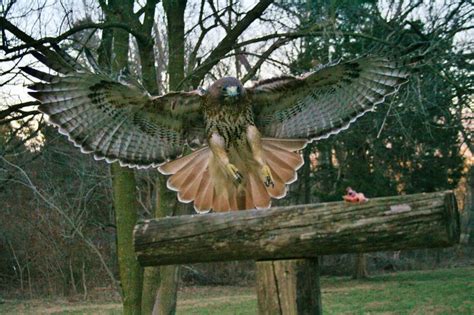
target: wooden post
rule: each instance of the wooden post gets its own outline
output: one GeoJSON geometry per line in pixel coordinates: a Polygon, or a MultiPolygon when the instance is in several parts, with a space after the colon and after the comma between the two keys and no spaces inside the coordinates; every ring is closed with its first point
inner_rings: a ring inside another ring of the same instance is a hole
{"type": "Polygon", "coordinates": [[[318,258],[310,259],[297,259],[287,260],[261,261],[257,262],[257,272],[256,277],[257,282],[258,314],[263,315],[312,314],[317,315],[322,313],[320,289],[319,270],[318,258]]]}
{"type": "Polygon", "coordinates": [[[451,191],[437,193],[409,195],[371,199],[367,203],[355,204],[339,202],[292,206],[272,209],[161,218],[143,221],[136,225],[134,235],[135,252],[140,263],[144,266],[249,259],[257,260],[257,289],[259,314],[321,314],[321,309],[318,261],[316,257],[320,255],[342,253],[359,253],[372,251],[451,246],[459,242],[460,230],[456,201],[451,191]]]}

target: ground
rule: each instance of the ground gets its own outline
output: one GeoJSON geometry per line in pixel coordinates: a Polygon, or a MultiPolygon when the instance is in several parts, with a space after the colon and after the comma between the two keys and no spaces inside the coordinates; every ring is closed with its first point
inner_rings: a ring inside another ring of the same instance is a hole
{"type": "MultiPolygon", "coordinates": [[[[404,272],[373,276],[367,280],[352,280],[346,277],[321,277],[324,314],[474,314],[474,267],[468,268],[444,269],[440,270],[404,272]]],[[[256,314],[256,297],[253,287],[186,287],[179,291],[177,314],[256,314]]],[[[120,303],[78,302],[68,302],[64,300],[53,299],[31,300],[7,300],[0,307],[0,314],[120,314],[120,303]]]]}

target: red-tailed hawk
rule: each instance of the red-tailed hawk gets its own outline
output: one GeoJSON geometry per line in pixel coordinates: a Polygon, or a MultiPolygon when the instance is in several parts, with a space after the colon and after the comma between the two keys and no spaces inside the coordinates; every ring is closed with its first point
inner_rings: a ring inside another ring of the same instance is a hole
{"type": "Polygon", "coordinates": [[[22,70],[43,82],[30,85],[30,94],[41,102],[39,110],[84,153],[93,153],[96,160],[104,159],[110,163],[118,161],[122,166],[141,168],[155,167],[163,174],[170,175],[167,187],[176,191],[180,202],[194,202],[194,207],[198,212],[261,208],[270,208],[272,198],[283,198],[286,193],[286,185],[296,180],[296,172],[304,162],[299,152],[308,142],[324,139],[345,129],[358,118],[370,111],[388,95],[394,93],[406,79],[407,73],[397,62],[381,57],[366,57],[342,63],[332,63],[299,77],[286,76],[260,81],[250,87],[244,87],[237,78],[228,77],[217,80],[206,90],[202,89],[186,92],[173,92],[160,96],[151,96],[137,84],[124,84],[102,73],[95,73],[77,65],[70,67],[58,66],[39,53],[35,53],[37,58],[58,73],[53,75],[27,67],[22,70]],[[186,146],[193,148],[194,152],[181,157],[186,146]]]}

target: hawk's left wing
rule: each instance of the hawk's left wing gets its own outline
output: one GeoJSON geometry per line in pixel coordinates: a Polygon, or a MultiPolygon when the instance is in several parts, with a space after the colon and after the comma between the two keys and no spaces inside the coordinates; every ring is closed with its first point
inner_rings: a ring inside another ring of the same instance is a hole
{"type": "Polygon", "coordinates": [[[282,138],[305,138],[311,140],[324,139],[345,129],[353,122],[367,112],[373,110],[376,104],[383,102],[386,96],[397,91],[400,85],[406,81],[407,73],[400,64],[388,59],[380,57],[366,57],[343,63],[328,64],[315,71],[299,77],[288,76],[261,81],[254,86],[246,90],[252,97],[257,126],[264,136],[282,138]]]}
{"type": "Polygon", "coordinates": [[[96,159],[104,159],[108,162],[120,161],[120,165],[139,168],[156,167],[182,154],[185,144],[193,142],[196,137],[205,137],[201,114],[201,107],[203,95],[200,91],[184,92],[174,92],[158,97],[152,97],[137,86],[121,83],[101,73],[93,73],[84,68],[70,69],[58,68],[43,56],[37,54],[38,59],[58,72],[55,76],[29,67],[23,67],[23,71],[43,81],[30,85],[30,94],[41,102],[39,110],[48,115],[50,121],[78,147],[85,153],[93,153],[96,159]]]}

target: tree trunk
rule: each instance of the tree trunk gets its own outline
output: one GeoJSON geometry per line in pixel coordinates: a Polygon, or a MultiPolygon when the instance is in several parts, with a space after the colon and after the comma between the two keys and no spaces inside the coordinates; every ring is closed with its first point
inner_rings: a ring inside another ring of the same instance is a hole
{"type": "Polygon", "coordinates": [[[449,246],[459,242],[459,219],[454,194],[450,191],[436,193],[408,195],[372,199],[366,203],[354,204],[339,202],[293,206],[263,210],[253,210],[225,213],[215,213],[191,216],[169,217],[157,220],[146,220],[138,224],[135,229],[135,249],[139,261],[143,266],[231,260],[260,260],[306,258],[327,254],[368,252],[372,251],[449,246]]]}
{"type": "Polygon", "coordinates": [[[185,25],[184,20],[184,13],[186,6],[186,0],[177,1],[173,0],[163,0],[163,6],[165,11],[168,24],[167,26],[168,38],[169,61],[168,65],[169,81],[169,86],[170,90],[177,90],[184,79],[185,46],[184,29],[185,25]]]}
{"type": "MultiPolygon", "coordinates": [[[[154,50],[154,43],[152,35],[152,31],[154,20],[156,0],[149,0],[147,3],[147,8],[145,11],[141,31],[145,36],[142,38],[136,38],[140,60],[141,72],[143,84],[146,89],[151,95],[158,95],[158,83],[156,79],[155,59],[154,50]]],[[[159,287],[161,282],[160,267],[155,266],[145,268],[144,272],[143,281],[142,306],[142,313],[147,314],[151,314],[153,310],[159,287]]],[[[154,217],[157,218],[164,216],[160,207],[160,203],[162,190],[158,188],[156,190],[156,200],[154,212],[154,217]]],[[[135,22],[139,25],[139,20],[135,22]]]]}
{"type": "MultiPolygon", "coordinates": [[[[184,77],[184,65],[185,59],[184,48],[185,44],[184,35],[184,13],[187,1],[181,1],[165,0],[163,3],[167,19],[168,42],[169,58],[168,68],[169,78],[169,86],[170,90],[177,90],[184,77]]],[[[179,266],[164,266],[160,268],[160,284],[153,309],[153,314],[167,315],[176,313],[176,305],[179,274],[179,266]]],[[[174,214],[170,210],[170,205],[176,202],[174,194],[166,190],[166,177],[162,175],[158,175],[161,177],[157,181],[159,193],[159,198],[158,216],[165,216],[174,214]]]]}
{"type": "Polygon", "coordinates": [[[366,254],[362,253],[358,253],[355,255],[355,259],[354,270],[352,278],[355,279],[364,279],[368,277],[367,266],[367,258],[366,254]]]}
{"type": "Polygon", "coordinates": [[[137,214],[136,210],[138,206],[136,198],[136,188],[134,174],[133,170],[121,168],[119,164],[116,163],[111,166],[113,182],[114,203],[116,220],[117,234],[117,252],[121,285],[122,290],[123,310],[124,314],[141,314],[141,302],[143,274],[143,270],[135,258],[133,248],[132,231],[137,219],[137,214]]]}
{"type": "MultiPolygon", "coordinates": [[[[150,280],[155,277],[159,278],[159,282],[153,287],[150,287],[151,290],[148,295],[150,295],[153,291],[153,298],[150,297],[146,304],[147,314],[174,314],[176,307],[179,269],[178,266],[155,266],[153,271],[151,270],[150,280]]],[[[155,218],[170,216],[173,215],[176,207],[176,202],[175,193],[167,189],[166,184],[167,177],[159,174],[156,183],[157,188],[156,195],[157,199],[155,209],[155,218]]]]}
{"type": "MultiPolygon", "coordinates": [[[[141,314],[141,306],[143,275],[143,268],[139,265],[134,256],[132,235],[133,231],[133,227],[137,220],[137,214],[138,204],[136,198],[136,183],[133,170],[122,168],[116,163],[111,165],[115,215],[117,231],[117,253],[121,286],[122,290],[123,314],[141,314]]],[[[128,62],[129,35],[126,31],[115,29],[113,33],[113,50],[114,60],[110,59],[110,56],[103,55],[99,60],[106,61],[111,60],[110,64],[113,72],[117,72],[126,67],[128,62]]],[[[106,17],[108,21],[122,22],[123,16],[118,12],[132,12],[133,6],[133,2],[122,0],[109,1],[109,7],[114,14],[106,17]]],[[[103,44],[104,53],[111,43],[110,37],[105,37],[106,42],[103,44]]],[[[105,32],[103,36],[110,36],[109,32],[105,32]]]]}
{"type": "Polygon", "coordinates": [[[467,213],[468,218],[467,235],[467,242],[474,244],[474,166],[471,165],[467,178],[465,205],[465,210],[467,213]]]}

